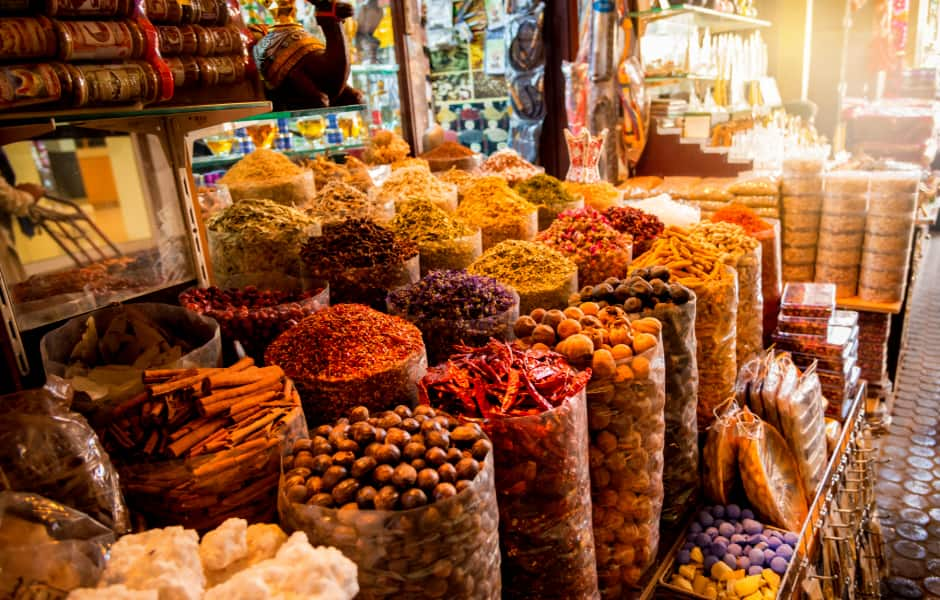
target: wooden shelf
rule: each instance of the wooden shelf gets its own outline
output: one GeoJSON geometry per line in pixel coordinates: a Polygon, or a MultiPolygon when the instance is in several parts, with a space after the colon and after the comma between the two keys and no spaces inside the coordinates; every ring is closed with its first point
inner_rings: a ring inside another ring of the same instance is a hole
{"type": "Polygon", "coordinates": [[[839,309],[879,313],[886,314],[899,314],[901,310],[902,301],[888,303],[880,302],[873,302],[860,299],[856,296],[847,298],[837,299],[836,304],[839,309]]]}

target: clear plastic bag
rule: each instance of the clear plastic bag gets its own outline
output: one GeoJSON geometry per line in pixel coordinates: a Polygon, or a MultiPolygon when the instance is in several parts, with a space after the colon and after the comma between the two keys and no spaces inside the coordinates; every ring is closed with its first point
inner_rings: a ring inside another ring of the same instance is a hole
{"type": "Polygon", "coordinates": [[[742,364],[759,353],[763,348],[763,336],[764,298],[762,290],[762,248],[759,244],[752,250],[741,254],[734,265],[737,272],[738,294],[736,334],[736,358],[737,364],[742,364]]]}
{"type": "Polygon", "coordinates": [[[118,533],[129,531],[129,516],[122,495],[117,473],[96,434],[82,416],[67,409],[61,398],[56,398],[51,391],[44,388],[20,392],[0,397],[0,489],[38,494],[67,505],[88,515],[118,533]]]}
{"type": "Polygon", "coordinates": [[[705,496],[712,501],[725,505],[730,502],[737,480],[737,458],[739,439],[738,425],[740,409],[733,399],[729,399],[714,421],[708,431],[702,454],[703,475],[702,480],[705,496]]]}
{"type": "Polygon", "coordinates": [[[298,407],[285,417],[282,424],[269,432],[267,438],[260,438],[230,449],[183,459],[147,463],[124,461],[118,464],[122,486],[126,493],[129,506],[138,514],[144,517],[150,527],[178,525],[203,532],[214,528],[229,518],[245,518],[249,523],[272,522],[276,513],[278,484],[282,446],[290,447],[294,439],[307,437],[307,424],[302,410],[298,407]]]}
{"type": "Polygon", "coordinates": [[[736,349],[736,335],[738,300],[738,277],[734,268],[725,266],[726,274],[721,278],[709,280],[694,288],[697,296],[696,321],[697,360],[699,375],[698,424],[699,431],[704,431],[715,417],[714,411],[732,395],[737,372],[736,349]]]}
{"type": "Polygon", "coordinates": [[[594,510],[594,533],[597,552],[597,570],[601,592],[604,597],[621,597],[624,587],[636,584],[656,556],[659,540],[659,522],[663,504],[663,457],[665,433],[665,366],[662,342],[660,338],[656,346],[636,356],[617,361],[632,366],[632,377],[624,377],[619,369],[614,377],[603,379],[593,378],[587,389],[590,436],[591,491],[594,510]],[[649,365],[645,378],[637,358],[649,365]]]}
{"type": "Polygon", "coordinates": [[[665,366],[665,402],[664,409],[665,431],[663,478],[664,498],[661,518],[665,521],[677,521],[696,500],[699,481],[699,465],[698,430],[696,411],[698,396],[698,374],[695,331],[696,309],[696,296],[691,292],[691,299],[685,304],[658,303],[653,310],[644,310],[641,316],[657,318],[662,324],[662,337],[665,366]]]}
{"type": "MultiPolygon", "coordinates": [[[[814,494],[824,474],[826,452],[822,450],[822,440],[825,433],[824,415],[826,402],[822,395],[822,390],[815,363],[798,376],[795,388],[790,394],[780,394],[777,404],[782,433],[795,457],[803,480],[804,487],[810,495],[814,494]]],[[[790,362],[787,368],[796,371],[796,367],[790,362]]]]}
{"type": "Polygon", "coordinates": [[[763,303],[763,338],[764,346],[768,345],[771,333],[776,327],[782,291],[782,268],[781,253],[782,255],[780,220],[767,220],[773,225],[769,229],[751,234],[761,243],[761,291],[763,303]]]}
{"type": "Polygon", "coordinates": [[[0,493],[0,596],[7,598],[63,599],[72,589],[95,586],[105,566],[108,548],[115,540],[115,532],[81,512],[36,494],[5,491],[0,493]]]}
{"type": "Polygon", "coordinates": [[[388,299],[388,314],[399,316],[411,322],[421,330],[427,354],[428,365],[436,365],[445,361],[454,352],[456,347],[461,345],[474,347],[485,346],[490,339],[509,341],[514,340],[513,325],[519,317],[519,295],[511,290],[514,300],[512,306],[501,313],[480,319],[457,319],[435,318],[423,319],[407,313],[408,312],[388,299]]]}
{"type": "Polygon", "coordinates": [[[359,598],[366,600],[381,598],[466,598],[498,600],[501,596],[500,581],[499,523],[494,479],[493,456],[491,452],[486,458],[480,472],[468,487],[455,496],[418,508],[394,511],[334,509],[308,504],[293,504],[287,497],[284,485],[278,495],[278,509],[281,524],[289,531],[304,531],[313,545],[335,546],[358,565],[359,598]]]}
{"type": "Polygon", "coordinates": [[[222,351],[220,329],[216,321],[177,306],[154,303],[137,303],[105,307],[91,314],[71,319],[66,324],[44,335],[39,345],[45,375],[62,377],[76,390],[72,408],[85,416],[96,430],[108,425],[107,416],[115,405],[128,398],[143,391],[142,375],[143,369],[128,365],[103,365],[105,371],[100,378],[86,369],[78,371],[72,366],[71,354],[84,335],[89,316],[94,317],[97,331],[103,333],[114,318],[136,311],[142,313],[144,318],[157,325],[168,335],[180,336],[167,341],[185,344],[189,349],[177,360],[169,364],[159,366],[166,368],[213,367],[219,366],[222,351]]]}
{"type": "Polygon", "coordinates": [[[498,466],[496,475],[502,560],[503,587],[508,597],[557,598],[598,598],[594,535],[591,526],[591,480],[588,462],[588,418],[583,390],[556,408],[531,416],[491,419],[482,425],[493,442],[495,461],[498,466]]]}
{"type": "Polygon", "coordinates": [[[751,504],[766,522],[789,531],[800,531],[809,511],[806,494],[797,464],[786,442],[777,430],[745,409],[741,419],[738,453],[738,461],[746,495],[751,504]]]}

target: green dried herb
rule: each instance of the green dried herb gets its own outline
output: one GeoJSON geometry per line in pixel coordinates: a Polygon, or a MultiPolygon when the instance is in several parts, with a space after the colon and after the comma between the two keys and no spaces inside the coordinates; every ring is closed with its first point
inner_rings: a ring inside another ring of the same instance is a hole
{"type": "Polygon", "coordinates": [[[512,287],[521,294],[555,289],[564,286],[577,269],[576,264],[554,249],[539,243],[517,240],[506,240],[489,249],[478,259],[467,268],[469,273],[492,277],[512,287]]]}
{"type": "Polygon", "coordinates": [[[531,203],[541,206],[557,206],[575,202],[576,198],[566,191],[558,179],[549,175],[541,174],[516,184],[513,189],[531,203]]]}

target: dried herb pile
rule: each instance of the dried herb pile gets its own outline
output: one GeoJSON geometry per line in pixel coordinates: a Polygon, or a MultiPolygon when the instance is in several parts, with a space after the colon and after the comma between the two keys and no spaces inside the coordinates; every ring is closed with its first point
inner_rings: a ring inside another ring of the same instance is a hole
{"type": "Polygon", "coordinates": [[[587,284],[598,283],[609,277],[624,277],[632,256],[632,238],[615,230],[601,213],[589,207],[581,209],[563,212],[549,228],[538,235],[536,240],[557,250],[578,264],[580,282],[587,284]]]}
{"type": "Polygon", "coordinates": [[[525,217],[535,211],[536,207],[510,188],[506,181],[499,177],[490,176],[480,178],[473,182],[463,194],[463,199],[457,211],[458,216],[475,226],[482,228],[490,228],[497,227],[508,220],[517,220],[525,217]]]}
{"type": "Polygon", "coordinates": [[[304,170],[292,162],[289,158],[278,152],[266,149],[257,149],[234,164],[219,181],[225,184],[233,184],[263,182],[280,179],[292,178],[302,174],[304,170]]]}
{"type": "Polygon", "coordinates": [[[554,177],[544,174],[540,174],[514,185],[513,189],[531,203],[536,205],[549,207],[569,204],[575,202],[576,198],[565,190],[560,181],[554,177]]]}
{"type": "Polygon", "coordinates": [[[562,286],[578,268],[575,264],[558,251],[539,243],[516,240],[507,240],[489,249],[467,269],[471,273],[492,277],[522,293],[552,289],[562,286]]]}
{"type": "Polygon", "coordinates": [[[318,190],[317,194],[311,203],[306,209],[307,214],[315,217],[322,222],[342,221],[351,218],[374,218],[376,212],[373,204],[367,195],[358,189],[340,180],[331,180],[318,190]]]}
{"type": "Polygon", "coordinates": [[[408,238],[421,245],[428,243],[454,239],[471,235],[474,231],[462,222],[452,217],[444,210],[429,202],[422,200],[409,200],[400,204],[397,209],[397,213],[391,224],[391,228],[402,237],[408,238]]]}
{"type": "Polygon", "coordinates": [[[638,255],[644,253],[664,229],[664,225],[658,217],[633,207],[623,207],[615,206],[607,209],[604,214],[613,228],[622,233],[631,235],[633,239],[633,254],[638,255]]]}
{"type": "Polygon", "coordinates": [[[456,202],[457,191],[455,186],[444,182],[433,176],[427,168],[419,166],[407,166],[393,171],[380,188],[377,195],[377,200],[382,203],[391,201],[398,203],[411,199],[419,199],[428,201],[438,206],[452,209],[456,202]]]}
{"type": "Polygon", "coordinates": [[[478,320],[505,312],[512,306],[514,299],[512,292],[502,285],[495,278],[470,274],[466,271],[452,270],[431,272],[418,282],[407,287],[396,290],[389,294],[389,302],[395,305],[399,314],[423,319],[430,318],[439,318],[455,320],[478,320]]]}
{"type": "Polygon", "coordinates": [[[420,155],[421,158],[435,160],[448,160],[465,158],[475,155],[472,150],[456,142],[450,141],[445,141],[440,145],[427,152],[420,155]]]}
{"type": "Polygon", "coordinates": [[[412,241],[398,236],[392,231],[367,219],[352,219],[324,226],[322,235],[308,238],[301,248],[301,257],[308,266],[317,265],[342,269],[351,267],[362,268],[398,264],[418,254],[418,248],[412,241]]]}

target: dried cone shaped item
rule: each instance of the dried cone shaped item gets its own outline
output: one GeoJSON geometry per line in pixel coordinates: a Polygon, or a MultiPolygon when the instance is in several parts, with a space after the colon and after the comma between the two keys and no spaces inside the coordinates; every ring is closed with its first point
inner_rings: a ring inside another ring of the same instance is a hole
{"type": "Polygon", "coordinates": [[[706,496],[714,502],[725,505],[730,503],[732,492],[736,483],[739,439],[739,425],[740,407],[730,399],[708,432],[702,458],[703,470],[703,485],[706,496]]]}
{"type": "Polygon", "coordinates": [[[741,418],[741,436],[738,446],[738,459],[747,498],[764,519],[777,526],[790,531],[799,531],[808,514],[808,505],[805,491],[797,464],[784,439],[777,430],[744,408],[741,418]]]}

